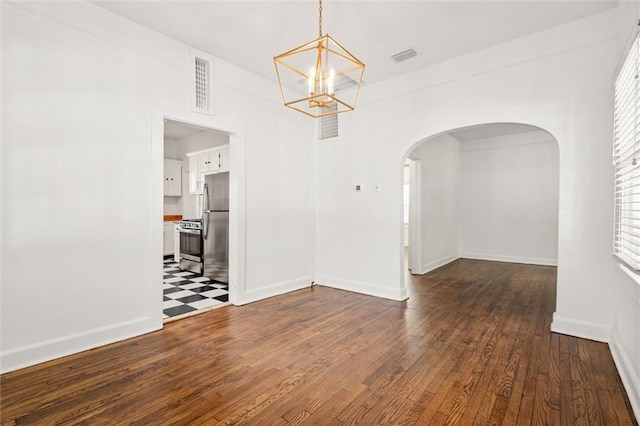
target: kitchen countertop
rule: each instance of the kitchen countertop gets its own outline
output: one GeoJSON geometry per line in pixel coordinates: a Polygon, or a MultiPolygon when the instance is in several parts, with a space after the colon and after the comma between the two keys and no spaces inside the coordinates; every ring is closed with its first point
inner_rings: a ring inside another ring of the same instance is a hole
{"type": "Polygon", "coordinates": [[[164,215],[163,217],[164,222],[172,222],[181,221],[182,219],[182,215],[164,215]]]}

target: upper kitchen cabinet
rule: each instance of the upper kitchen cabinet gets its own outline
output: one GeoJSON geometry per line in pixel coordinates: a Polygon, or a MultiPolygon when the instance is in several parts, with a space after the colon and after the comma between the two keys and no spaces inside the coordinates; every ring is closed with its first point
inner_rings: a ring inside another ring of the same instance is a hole
{"type": "Polygon", "coordinates": [[[182,161],[164,159],[164,196],[182,196],[182,161]]]}
{"type": "Polygon", "coordinates": [[[229,146],[224,147],[226,148],[221,149],[219,153],[220,155],[220,172],[227,172],[229,171],[230,153],[229,146]]]}
{"type": "Polygon", "coordinates": [[[218,172],[221,167],[221,161],[220,154],[218,150],[214,151],[204,152],[198,155],[197,166],[197,171],[202,174],[218,172]]]}
{"type": "Polygon", "coordinates": [[[189,159],[189,194],[201,194],[205,175],[215,173],[225,172],[229,171],[229,145],[224,145],[213,149],[186,154],[189,159]]]}

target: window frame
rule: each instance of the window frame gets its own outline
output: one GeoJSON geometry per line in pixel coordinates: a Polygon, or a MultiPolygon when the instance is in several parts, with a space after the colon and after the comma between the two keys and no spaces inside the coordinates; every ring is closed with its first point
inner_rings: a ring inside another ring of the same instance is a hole
{"type": "Polygon", "coordinates": [[[613,236],[613,253],[616,259],[628,268],[636,273],[640,273],[640,33],[637,27],[622,58],[614,80],[613,149],[612,156],[614,168],[614,213],[613,236]]]}

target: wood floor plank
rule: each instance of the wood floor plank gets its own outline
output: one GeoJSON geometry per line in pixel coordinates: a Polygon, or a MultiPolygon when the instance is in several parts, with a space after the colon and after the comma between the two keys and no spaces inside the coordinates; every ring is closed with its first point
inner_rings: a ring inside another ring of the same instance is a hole
{"type": "Polygon", "coordinates": [[[549,267],[460,259],[423,276],[408,276],[409,301],[399,302],[318,286],[238,307],[226,307],[167,324],[163,330],[0,376],[0,418],[2,425],[151,424],[343,425],[347,424],[448,425],[606,424],[637,425],[607,345],[549,332],[555,305],[555,268],[549,267]]]}
{"type": "Polygon", "coordinates": [[[572,356],[570,359],[570,364],[572,383],[573,404],[574,416],[573,423],[579,425],[603,425],[600,409],[590,373],[586,365],[577,357],[572,356]]]}

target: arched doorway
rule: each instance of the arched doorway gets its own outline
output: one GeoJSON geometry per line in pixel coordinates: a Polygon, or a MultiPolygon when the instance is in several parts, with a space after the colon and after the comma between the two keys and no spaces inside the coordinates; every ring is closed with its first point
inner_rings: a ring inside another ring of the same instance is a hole
{"type": "Polygon", "coordinates": [[[558,245],[558,220],[559,162],[558,143],[550,133],[538,127],[516,123],[487,123],[448,131],[424,139],[413,145],[402,160],[403,172],[409,175],[409,191],[405,186],[403,193],[410,194],[408,203],[404,202],[403,209],[410,209],[403,216],[408,222],[408,237],[407,264],[412,274],[424,274],[460,258],[465,258],[545,265],[557,265],[558,245]],[[407,158],[410,170],[406,173],[407,158]]]}

